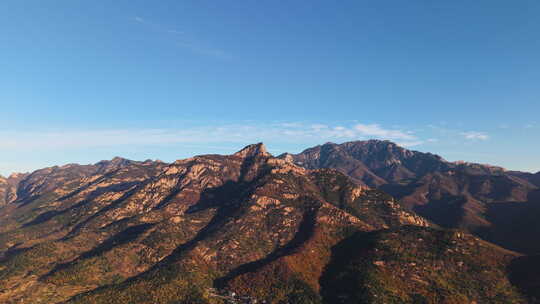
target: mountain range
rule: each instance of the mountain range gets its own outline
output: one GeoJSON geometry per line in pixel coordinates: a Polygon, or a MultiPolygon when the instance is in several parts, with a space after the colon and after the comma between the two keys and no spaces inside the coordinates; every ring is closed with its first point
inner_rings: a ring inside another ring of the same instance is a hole
{"type": "Polygon", "coordinates": [[[280,158],[288,158],[309,169],[330,168],[336,169],[351,177],[360,184],[380,189],[393,196],[409,209],[441,226],[449,228],[460,228],[509,249],[528,254],[540,254],[540,242],[535,241],[540,231],[540,223],[537,219],[540,214],[540,172],[535,174],[505,170],[494,166],[462,162],[449,162],[434,154],[407,150],[389,141],[372,140],[360,142],[350,142],[338,145],[330,143],[308,149],[296,155],[284,154],[280,158]]]}
{"type": "Polygon", "coordinates": [[[16,174],[0,180],[0,302],[5,303],[538,303],[540,287],[540,244],[536,241],[540,226],[536,220],[540,212],[540,174],[510,171],[487,165],[449,162],[436,155],[408,150],[388,141],[369,140],[337,144],[329,143],[308,149],[298,154],[270,155],[262,144],[250,145],[231,155],[202,155],[169,163],[148,160],[141,162],[119,158],[90,165],[73,164],[42,169],[28,174],[16,174]]]}

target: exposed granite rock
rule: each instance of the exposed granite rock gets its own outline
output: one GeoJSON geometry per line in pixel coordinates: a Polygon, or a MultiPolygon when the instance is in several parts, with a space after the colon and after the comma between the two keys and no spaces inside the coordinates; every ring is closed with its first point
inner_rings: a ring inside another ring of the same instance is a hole
{"type": "MultiPolygon", "coordinates": [[[[251,145],[232,155],[204,155],[176,161],[170,164],[156,161],[135,162],[119,158],[87,166],[70,165],[39,170],[26,177],[20,182],[18,198],[0,210],[0,303],[222,303],[224,295],[235,300],[247,299],[277,303],[336,303],[322,298],[334,295],[327,282],[340,279],[340,274],[329,278],[330,268],[336,264],[335,249],[358,234],[377,233],[390,229],[410,239],[418,233],[411,226],[428,229],[430,222],[408,210],[392,197],[379,190],[373,189],[334,169],[308,169],[287,157],[276,158],[269,154],[262,144],[251,145]]],[[[502,274],[494,284],[474,291],[470,300],[490,300],[488,294],[496,291],[495,286],[508,286],[507,278],[502,274]]],[[[495,265],[482,265],[491,273],[495,273],[508,262],[504,255],[517,256],[493,246],[495,265]]],[[[388,269],[402,269],[398,260],[374,266],[388,269]]],[[[469,235],[462,233],[464,242],[473,242],[469,235]]],[[[444,256],[450,259],[453,253],[444,251],[444,256]]],[[[403,157],[411,157],[410,153],[402,151],[403,157]]],[[[396,160],[387,159],[387,163],[398,164],[396,160]]],[[[426,234],[437,234],[430,229],[426,234]]],[[[443,288],[434,283],[432,288],[443,288]]],[[[376,261],[383,261],[378,255],[376,261]]]]}
{"type": "Polygon", "coordinates": [[[390,141],[371,140],[350,142],[340,144],[328,143],[308,149],[296,155],[286,154],[279,156],[309,169],[328,168],[336,169],[349,176],[360,185],[365,185],[382,190],[396,197],[404,206],[443,227],[464,229],[488,240],[510,249],[530,254],[540,254],[540,243],[535,241],[537,237],[536,232],[540,226],[534,218],[540,216],[540,185],[540,174],[510,171],[496,166],[463,162],[449,162],[434,154],[408,150],[390,141]]]}

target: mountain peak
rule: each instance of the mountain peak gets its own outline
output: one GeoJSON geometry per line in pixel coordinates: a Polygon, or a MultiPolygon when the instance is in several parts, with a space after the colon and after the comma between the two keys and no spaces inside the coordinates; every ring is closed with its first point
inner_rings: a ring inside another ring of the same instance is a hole
{"type": "Polygon", "coordinates": [[[22,173],[17,172],[10,174],[8,177],[8,179],[20,179],[28,175],[28,173],[22,173]]]}
{"type": "MultiPolygon", "coordinates": [[[[143,163],[118,158],[95,165],[74,165],[38,170],[20,183],[0,182],[0,222],[2,234],[14,237],[0,239],[1,276],[0,303],[13,302],[35,303],[46,297],[50,303],[158,303],[213,303],[225,301],[232,303],[293,303],[386,302],[394,300],[404,303],[428,302],[443,294],[447,303],[522,303],[520,289],[512,287],[516,272],[507,270],[519,254],[500,249],[461,231],[462,227],[483,228],[492,223],[505,234],[518,228],[516,238],[534,251],[537,238],[537,212],[523,216],[528,210],[535,211],[535,206],[512,209],[537,188],[520,182],[519,177],[472,175],[478,170],[460,170],[420,152],[411,157],[383,142],[332,144],[314,147],[299,155],[282,154],[278,159],[269,154],[262,143],[247,146],[233,155],[204,155],[178,161],[169,165],[155,162],[143,163]],[[496,215],[517,214],[507,221],[487,222],[484,210],[497,211],[496,215]],[[427,220],[404,208],[410,206],[441,224],[435,230],[427,220]],[[399,202],[386,193],[386,189],[402,196],[399,202]],[[520,195],[507,205],[508,193],[520,195]],[[444,226],[457,227],[460,231],[446,230],[444,226]],[[398,254],[410,244],[406,255],[398,254]],[[369,189],[368,184],[381,189],[369,189]]],[[[535,283],[536,277],[518,273],[520,278],[535,283]]],[[[527,264],[520,268],[535,269],[527,264]]]]}
{"type": "Polygon", "coordinates": [[[115,166],[124,165],[129,163],[132,162],[128,159],[117,156],[110,160],[104,160],[100,161],[94,165],[109,166],[115,166]]]}
{"type": "Polygon", "coordinates": [[[237,156],[243,158],[251,158],[259,155],[262,156],[272,156],[267,152],[266,148],[262,142],[260,142],[260,143],[248,145],[241,150],[232,155],[237,156]]]}

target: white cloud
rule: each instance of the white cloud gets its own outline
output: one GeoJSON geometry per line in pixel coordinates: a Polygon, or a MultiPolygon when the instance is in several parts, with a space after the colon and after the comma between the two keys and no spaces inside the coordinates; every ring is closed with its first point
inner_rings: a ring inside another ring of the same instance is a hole
{"type": "Polygon", "coordinates": [[[486,133],[482,132],[471,131],[467,132],[462,132],[461,135],[464,136],[465,139],[472,140],[477,140],[484,141],[489,139],[489,137],[486,133]]]}
{"type": "MultiPolygon", "coordinates": [[[[422,144],[423,140],[405,130],[387,129],[378,124],[366,125],[353,122],[339,124],[330,124],[291,122],[258,123],[254,121],[246,121],[238,124],[218,124],[204,127],[190,126],[179,128],[100,129],[80,130],[53,130],[45,128],[28,131],[16,131],[0,130],[0,160],[10,163],[0,163],[0,172],[5,173],[34,169],[62,162],[69,155],[85,155],[118,151],[128,157],[125,151],[143,151],[170,150],[181,151],[194,148],[199,154],[208,153],[229,153],[244,145],[259,142],[265,142],[273,152],[280,152],[272,147],[300,146],[307,147],[326,142],[334,142],[339,143],[348,141],[374,139],[389,139],[404,147],[410,147],[422,144]],[[26,154],[24,163],[20,163],[19,158],[20,154],[26,154]],[[61,160],[54,161],[52,155],[61,155],[61,160]],[[44,158],[38,163],[32,163],[32,159],[39,159],[44,158]]],[[[75,158],[71,161],[80,162],[80,158],[75,158]]]]}
{"type": "Polygon", "coordinates": [[[321,130],[328,129],[328,126],[323,124],[315,124],[311,125],[311,127],[312,129],[320,131],[321,130]]]}
{"type": "Polygon", "coordinates": [[[424,144],[424,141],[419,140],[417,141],[399,141],[395,143],[398,145],[407,148],[424,144]]]}
{"type": "Polygon", "coordinates": [[[404,146],[409,146],[421,144],[421,140],[406,131],[386,129],[377,124],[368,125],[358,124],[350,126],[342,125],[309,124],[294,122],[266,124],[247,123],[243,124],[231,124],[203,127],[188,127],[180,129],[112,129],[88,130],[15,132],[0,131],[0,149],[19,150],[49,150],[123,146],[143,146],[179,144],[247,143],[259,142],[290,143],[294,144],[301,143],[311,144],[332,141],[338,142],[376,138],[394,140],[404,146]]]}
{"type": "Polygon", "coordinates": [[[432,131],[432,136],[436,136],[440,138],[433,141],[429,139],[425,142],[433,142],[438,141],[447,144],[458,145],[468,141],[470,142],[479,141],[486,141],[490,139],[490,135],[488,133],[479,131],[465,131],[462,129],[454,129],[445,127],[441,127],[434,125],[427,125],[428,129],[432,131]]]}
{"type": "Polygon", "coordinates": [[[376,124],[367,124],[369,125],[362,124],[358,124],[353,127],[357,131],[361,134],[367,136],[371,136],[390,139],[396,139],[413,140],[417,138],[410,133],[399,130],[384,129],[380,125],[376,124]]]}

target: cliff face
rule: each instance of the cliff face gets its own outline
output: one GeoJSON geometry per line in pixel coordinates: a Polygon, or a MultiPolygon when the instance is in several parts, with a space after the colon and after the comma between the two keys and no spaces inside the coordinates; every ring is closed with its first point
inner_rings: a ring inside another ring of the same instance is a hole
{"type": "Polygon", "coordinates": [[[119,159],[86,166],[72,165],[39,170],[22,179],[18,188],[19,198],[0,209],[0,302],[7,303],[223,303],[249,303],[254,301],[272,303],[349,303],[337,299],[369,299],[368,303],[382,303],[397,298],[403,303],[416,303],[420,296],[429,303],[464,301],[482,303],[521,303],[524,299],[510,283],[503,270],[517,254],[485,243],[472,236],[432,228],[428,221],[405,208],[389,195],[363,185],[334,169],[307,169],[292,162],[290,158],[276,158],[268,153],[262,144],[251,145],[232,155],[203,155],[166,164],[161,162],[137,162],[119,159]],[[479,268],[491,282],[482,286],[467,285],[479,268]],[[407,255],[402,249],[408,246],[418,247],[414,256],[407,255]],[[424,286],[413,294],[400,288],[424,286]],[[349,277],[354,278],[349,287],[340,284],[349,277]],[[442,266],[445,276],[433,276],[442,266]],[[390,281],[396,287],[380,288],[390,281]],[[420,283],[411,278],[412,274],[419,277],[420,283]],[[354,286],[364,290],[360,296],[354,286]],[[443,294],[442,298],[433,298],[433,294],[443,294]]]}
{"type": "Polygon", "coordinates": [[[538,225],[532,218],[540,215],[540,209],[538,174],[507,171],[499,167],[461,162],[449,162],[434,154],[408,150],[388,141],[371,140],[345,143],[340,145],[331,143],[311,148],[295,155],[282,155],[281,158],[288,158],[297,164],[311,169],[322,168],[333,168],[348,175],[359,184],[381,189],[395,197],[409,209],[444,227],[464,229],[507,248],[525,253],[540,253],[540,244],[535,242],[538,225]]]}
{"type": "Polygon", "coordinates": [[[17,200],[17,190],[19,186],[20,181],[24,179],[29,174],[15,173],[7,178],[0,176],[0,207],[8,204],[16,200],[17,200]]]}

